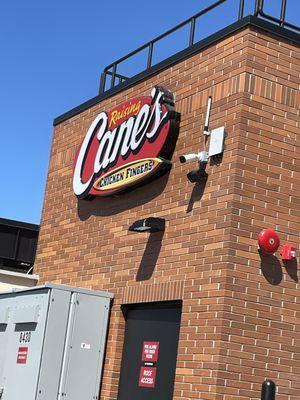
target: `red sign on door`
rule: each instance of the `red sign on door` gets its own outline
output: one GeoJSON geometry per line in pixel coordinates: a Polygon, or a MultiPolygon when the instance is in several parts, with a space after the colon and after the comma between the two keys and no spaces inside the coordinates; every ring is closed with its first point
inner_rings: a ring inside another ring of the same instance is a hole
{"type": "Polygon", "coordinates": [[[155,387],[156,373],[156,368],[154,367],[141,367],[140,371],[139,382],[139,387],[144,387],[153,388],[155,387]]]}
{"type": "Polygon", "coordinates": [[[28,347],[19,347],[18,350],[17,359],[17,363],[20,364],[26,364],[27,362],[28,351],[28,347]]]}
{"type": "Polygon", "coordinates": [[[159,342],[150,341],[147,341],[143,342],[142,361],[151,362],[157,362],[158,358],[159,342]]]}

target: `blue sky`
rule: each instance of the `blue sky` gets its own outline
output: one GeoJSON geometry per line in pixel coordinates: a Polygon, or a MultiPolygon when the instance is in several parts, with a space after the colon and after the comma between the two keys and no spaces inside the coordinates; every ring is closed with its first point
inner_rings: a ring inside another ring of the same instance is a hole
{"type": "MultiPolygon", "coordinates": [[[[41,212],[46,180],[54,118],[97,94],[100,73],[105,66],[199,11],[214,1],[206,0],[192,0],[183,2],[179,0],[153,0],[147,3],[135,0],[110,2],[97,0],[51,0],[46,1],[30,0],[12,0],[0,3],[0,115],[1,119],[0,130],[1,145],[0,170],[0,178],[2,194],[0,198],[0,217],[36,223],[40,222],[41,212]]],[[[228,4],[208,18],[203,18],[196,31],[196,38],[200,39],[208,34],[233,21],[238,0],[228,0],[228,4]]],[[[175,36],[161,44],[154,55],[154,59],[158,60],[184,47],[187,33],[180,36],[175,36]]],[[[299,0],[290,0],[293,4],[288,11],[291,19],[299,15],[299,0]]],[[[266,6],[278,10],[278,0],[265,0],[266,6]]],[[[123,65],[123,73],[134,72],[131,65],[123,65]]],[[[247,10],[253,5],[253,0],[245,0],[247,10]]]]}

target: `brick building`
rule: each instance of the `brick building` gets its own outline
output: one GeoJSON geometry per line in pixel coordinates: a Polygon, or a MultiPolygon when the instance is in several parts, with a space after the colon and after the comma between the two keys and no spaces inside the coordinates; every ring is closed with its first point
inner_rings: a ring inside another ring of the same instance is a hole
{"type": "MultiPolygon", "coordinates": [[[[299,147],[300,63],[300,34],[261,18],[259,14],[240,19],[221,31],[134,77],[127,80],[56,119],[35,270],[42,280],[108,291],[114,294],[109,325],[104,370],[99,399],[105,400],[125,399],[120,383],[121,360],[124,377],[129,366],[124,362],[126,311],[145,306],[172,305],[180,311],[180,326],[173,395],[166,395],[165,400],[213,399],[218,400],[259,399],[262,381],[268,377],[277,383],[277,400],[292,400],[300,398],[300,296],[296,261],[282,262],[279,249],[274,255],[265,255],[257,251],[257,237],[262,228],[273,228],[278,232],[281,241],[298,247],[300,223],[300,176],[299,147]],[[172,169],[161,177],[118,196],[77,199],[72,188],[74,157],[91,124],[98,114],[139,96],[148,96],[155,85],[164,87],[174,94],[176,111],[181,115],[179,134],[172,160],[172,169]],[[225,150],[220,162],[207,162],[208,179],[195,185],[187,180],[187,173],[196,167],[192,164],[179,162],[180,155],[201,150],[208,95],[213,98],[209,129],[226,126],[225,150]],[[127,231],[135,221],[148,217],[165,218],[165,231],[156,233],[127,231]]],[[[145,399],[151,399],[151,388],[144,387],[145,399]]],[[[158,364],[156,380],[159,386],[160,373],[158,364]]]]}

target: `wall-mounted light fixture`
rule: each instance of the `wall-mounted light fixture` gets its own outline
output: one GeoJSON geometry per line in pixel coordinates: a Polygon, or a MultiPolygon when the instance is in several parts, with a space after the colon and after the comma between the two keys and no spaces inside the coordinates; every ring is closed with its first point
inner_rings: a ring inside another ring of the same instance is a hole
{"type": "Polygon", "coordinates": [[[192,183],[198,183],[207,181],[208,175],[204,168],[206,167],[202,166],[199,166],[201,167],[197,170],[194,170],[190,171],[187,175],[188,180],[192,183]]]}
{"type": "Polygon", "coordinates": [[[129,231],[136,232],[151,232],[149,233],[164,231],[165,227],[165,219],[161,218],[150,217],[148,218],[142,219],[134,222],[129,228],[129,231]]]}

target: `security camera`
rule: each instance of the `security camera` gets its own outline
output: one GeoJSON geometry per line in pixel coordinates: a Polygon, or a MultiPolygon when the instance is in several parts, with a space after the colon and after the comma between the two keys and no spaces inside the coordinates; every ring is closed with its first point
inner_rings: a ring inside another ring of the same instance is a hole
{"type": "Polygon", "coordinates": [[[183,155],[179,157],[180,162],[183,163],[193,161],[197,161],[200,163],[206,163],[208,160],[208,154],[206,151],[202,151],[197,154],[193,153],[183,155]]]}
{"type": "Polygon", "coordinates": [[[183,163],[191,161],[197,161],[198,159],[198,154],[190,153],[192,154],[189,154],[183,155],[179,157],[180,162],[183,163]]]}

